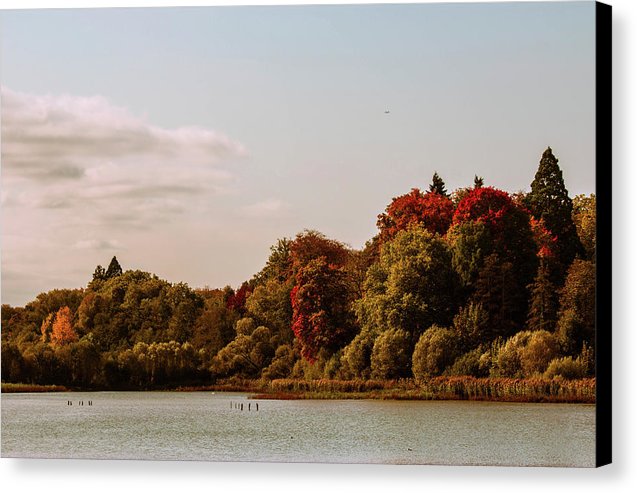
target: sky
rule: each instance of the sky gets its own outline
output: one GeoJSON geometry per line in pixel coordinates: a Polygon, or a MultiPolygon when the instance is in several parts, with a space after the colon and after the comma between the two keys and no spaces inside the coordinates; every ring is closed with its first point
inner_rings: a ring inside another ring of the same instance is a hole
{"type": "Polygon", "coordinates": [[[275,241],[312,228],[358,249],[376,233],[376,219],[393,198],[415,187],[426,188],[437,170],[450,190],[472,184],[475,173],[484,177],[485,183],[512,192],[529,189],[543,150],[550,145],[558,158],[570,195],[595,192],[594,97],[594,2],[531,3],[33,10],[0,12],[1,29],[2,303],[23,305],[45,290],[86,286],[97,264],[106,265],[115,254],[124,269],[144,269],[172,282],[186,282],[193,287],[237,287],[262,268],[275,241]]]}

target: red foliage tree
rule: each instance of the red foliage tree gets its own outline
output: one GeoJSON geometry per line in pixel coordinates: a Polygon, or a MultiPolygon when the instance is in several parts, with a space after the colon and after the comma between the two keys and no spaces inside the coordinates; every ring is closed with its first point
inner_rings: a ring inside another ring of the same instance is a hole
{"type": "Polygon", "coordinates": [[[334,265],[340,267],[346,264],[350,253],[346,246],[342,243],[325,237],[322,233],[312,230],[307,230],[298,234],[294,240],[290,243],[290,255],[293,272],[297,272],[311,261],[320,258],[324,258],[327,264],[334,265]]]}
{"type": "Polygon", "coordinates": [[[537,256],[541,259],[554,259],[556,255],[557,243],[557,236],[552,234],[545,226],[543,219],[537,220],[531,216],[530,220],[530,224],[534,240],[537,247],[537,256]]]}
{"type": "Polygon", "coordinates": [[[444,235],[450,226],[454,212],[453,202],[447,196],[433,192],[423,193],[417,188],[413,188],[410,193],[394,198],[387,207],[385,213],[379,215],[377,225],[380,231],[380,242],[385,242],[391,239],[400,231],[407,229],[413,225],[421,225],[430,232],[444,235]]]}
{"type": "Polygon", "coordinates": [[[296,273],[296,284],[291,292],[292,312],[292,329],[297,338],[301,343],[301,355],[309,361],[314,361],[319,351],[324,348],[332,353],[350,342],[354,334],[353,315],[349,308],[349,295],[347,275],[344,270],[335,265],[327,263],[324,256],[310,261],[296,273]]]}
{"type": "Polygon", "coordinates": [[[245,281],[238,290],[234,293],[229,296],[226,303],[227,308],[242,313],[245,311],[245,303],[247,298],[252,291],[248,284],[245,281]]]}
{"type": "Polygon", "coordinates": [[[472,221],[482,223],[488,228],[493,242],[493,251],[484,253],[496,253],[502,261],[511,262],[518,276],[522,286],[528,285],[534,277],[537,267],[537,257],[538,247],[534,239],[529,212],[523,207],[515,203],[511,196],[506,192],[490,187],[471,188],[458,204],[453,217],[453,225],[472,221]]]}

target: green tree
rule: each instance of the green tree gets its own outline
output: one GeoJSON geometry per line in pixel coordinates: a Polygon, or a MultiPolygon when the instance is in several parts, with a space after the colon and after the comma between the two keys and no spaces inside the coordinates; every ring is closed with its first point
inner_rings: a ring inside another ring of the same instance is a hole
{"type": "Polygon", "coordinates": [[[488,315],[489,319],[486,330],[482,332],[482,342],[489,342],[499,337],[509,337],[523,327],[526,318],[527,310],[526,290],[524,285],[521,285],[519,273],[514,268],[511,262],[501,260],[497,254],[492,254],[485,258],[483,267],[479,273],[475,286],[475,290],[471,298],[472,303],[481,305],[488,315]]]}
{"type": "Polygon", "coordinates": [[[246,300],[246,307],[249,315],[255,319],[257,323],[268,327],[280,337],[281,341],[288,343],[292,342],[294,335],[291,329],[292,319],[292,306],[290,297],[293,286],[293,281],[281,281],[277,278],[269,278],[264,284],[258,285],[246,300]]]}
{"type": "Polygon", "coordinates": [[[390,328],[404,330],[410,335],[413,345],[423,331],[435,323],[449,325],[458,305],[458,278],[451,265],[451,254],[446,244],[440,237],[420,228],[414,228],[398,233],[394,239],[383,246],[378,263],[372,265],[368,271],[365,283],[365,295],[354,304],[361,328],[377,335],[390,328]]]}
{"type": "Polygon", "coordinates": [[[491,233],[487,225],[480,221],[467,221],[452,226],[447,234],[446,238],[452,253],[452,264],[455,270],[458,274],[464,286],[470,288],[476,281],[479,273],[483,266],[485,257],[492,253],[494,248],[491,233]]]}
{"type": "Polygon", "coordinates": [[[347,378],[361,378],[368,379],[371,375],[371,359],[376,337],[368,331],[360,331],[349,345],[343,349],[341,365],[347,378]]]}
{"type": "Polygon", "coordinates": [[[463,351],[467,351],[476,347],[490,338],[488,331],[489,329],[489,315],[484,309],[481,304],[470,302],[467,305],[461,308],[453,320],[453,328],[458,336],[458,342],[460,347],[463,351]]]}
{"type": "Polygon", "coordinates": [[[402,378],[410,376],[411,344],[410,335],[405,331],[401,329],[388,329],[378,336],[375,340],[371,356],[371,371],[372,378],[381,379],[393,379],[402,378]]]}
{"type": "Polygon", "coordinates": [[[453,330],[433,325],[422,334],[417,343],[414,349],[412,360],[412,370],[416,380],[421,381],[429,377],[441,375],[445,369],[453,363],[458,355],[458,336],[453,330]]]}
{"type": "Polygon", "coordinates": [[[542,220],[550,232],[557,236],[557,255],[560,271],[564,272],[576,256],[583,254],[583,248],[580,242],[572,216],[573,206],[564,182],[562,172],[558,164],[558,160],[553,154],[552,150],[549,146],[544,152],[534,179],[531,185],[531,192],[525,196],[525,203],[536,220],[542,220]]]}
{"type": "Polygon", "coordinates": [[[556,286],[551,280],[551,274],[549,264],[546,260],[541,259],[537,274],[533,284],[529,287],[531,295],[529,312],[527,322],[527,327],[531,330],[544,330],[553,331],[556,325],[558,308],[558,291],[556,286]]]}
{"type": "Polygon", "coordinates": [[[552,333],[542,330],[536,331],[520,331],[504,342],[494,356],[491,375],[498,377],[513,377],[518,378],[535,376],[544,373],[551,361],[559,355],[559,346],[557,337],[552,333]]]}

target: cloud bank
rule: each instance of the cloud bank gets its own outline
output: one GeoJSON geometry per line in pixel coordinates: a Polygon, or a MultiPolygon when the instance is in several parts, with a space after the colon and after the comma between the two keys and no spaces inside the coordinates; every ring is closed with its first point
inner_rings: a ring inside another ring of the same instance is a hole
{"type": "Polygon", "coordinates": [[[148,239],[148,249],[161,249],[165,238],[178,235],[176,226],[213,217],[223,206],[223,200],[238,189],[236,166],[248,153],[242,144],[222,133],[199,127],[161,128],[100,96],[88,97],[26,94],[1,87],[2,182],[3,274],[10,274],[3,287],[3,301],[12,291],[23,293],[31,290],[34,295],[50,287],[83,285],[75,277],[78,266],[106,261],[103,255],[137,247],[148,239]],[[68,280],[58,275],[69,272],[68,280]]]}
{"type": "Polygon", "coordinates": [[[197,127],[185,127],[169,130],[152,125],[99,96],[90,97],[38,95],[25,94],[2,87],[2,111],[3,167],[11,173],[37,180],[50,181],[79,179],[86,176],[88,170],[110,163],[119,163],[131,165],[135,162],[152,163],[159,167],[169,164],[173,167],[177,161],[183,166],[212,165],[224,158],[245,155],[245,150],[241,144],[220,133],[197,127]]]}

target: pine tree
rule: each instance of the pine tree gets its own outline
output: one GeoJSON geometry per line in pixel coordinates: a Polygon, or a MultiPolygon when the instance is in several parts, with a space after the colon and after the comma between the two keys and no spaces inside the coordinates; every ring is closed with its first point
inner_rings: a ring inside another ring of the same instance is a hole
{"type": "Polygon", "coordinates": [[[117,276],[121,275],[123,271],[118,261],[117,260],[116,256],[114,256],[111,261],[106,271],[105,276],[106,279],[110,279],[117,276]]]}
{"type": "Polygon", "coordinates": [[[560,264],[559,268],[562,275],[576,256],[583,254],[583,248],[579,239],[572,217],[573,204],[564,183],[562,172],[558,164],[558,159],[552,154],[552,150],[549,146],[544,152],[534,179],[531,185],[531,192],[525,197],[525,203],[536,220],[542,219],[547,229],[557,237],[557,259],[560,264]]]}
{"type": "Polygon", "coordinates": [[[551,270],[548,261],[542,259],[536,276],[533,284],[529,286],[531,293],[530,307],[527,321],[527,325],[530,330],[545,330],[552,332],[555,328],[557,319],[558,303],[558,291],[555,285],[551,280],[551,270]]]}
{"type": "Polygon", "coordinates": [[[439,176],[437,172],[434,172],[431,185],[429,187],[429,192],[433,193],[437,193],[441,195],[446,197],[450,197],[446,189],[445,184],[441,177],[439,176]]]}

